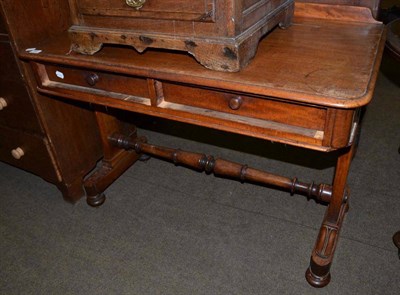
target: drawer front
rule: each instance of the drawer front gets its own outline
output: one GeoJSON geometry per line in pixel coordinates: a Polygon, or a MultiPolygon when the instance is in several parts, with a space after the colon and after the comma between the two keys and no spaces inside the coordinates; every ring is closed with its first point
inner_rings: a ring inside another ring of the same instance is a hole
{"type": "Polygon", "coordinates": [[[28,93],[23,82],[18,68],[9,42],[0,42],[0,57],[1,61],[0,72],[0,124],[14,128],[22,129],[39,133],[41,129],[35,112],[28,93]]]}
{"type": "Polygon", "coordinates": [[[299,127],[317,130],[324,130],[326,115],[326,109],[322,108],[308,106],[265,98],[252,97],[244,95],[223,92],[171,83],[163,83],[163,93],[165,101],[177,104],[195,107],[227,113],[243,117],[253,118],[277,122],[299,127]]]}
{"type": "MultiPolygon", "coordinates": [[[[132,17],[143,18],[164,19],[179,20],[202,21],[206,20],[209,21],[209,18],[203,16],[214,15],[215,0],[205,0],[201,1],[185,0],[146,0],[139,9],[128,5],[129,0],[71,0],[77,2],[78,13],[84,15],[103,16],[132,17]]],[[[141,2],[139,1],[129,1],[132,2],[141,2]]]]}
{"type": "Polygon", "coordinates": [[[45,140],[43,138],[16,130],[0,126],[0,160],[38,175],[43,178],[51,182],[57,182],[57,177],[45,140]]]}
{"type": "Polygon", "coordinates": [[[80,69],[59,66],[47,65],[41,68],[45,73],[49,81],[61,84],[61,87],[67,87],[79,88],[83,91],[99,91],[97,92],[105,91],[110,95],[114,94],[120,98],[134,96],[144,98],[148,98],[150,97],[147,80],[143,78],[112,74],[103,72],[80,69]]]}

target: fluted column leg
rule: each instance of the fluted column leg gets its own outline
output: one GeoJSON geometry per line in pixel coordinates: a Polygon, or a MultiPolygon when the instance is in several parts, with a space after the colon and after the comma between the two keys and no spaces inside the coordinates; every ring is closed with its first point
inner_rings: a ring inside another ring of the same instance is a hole
{"type": "Polygon", "coordinates": [[[306,279],[313,287],[324,287],[329,283],[331,278],[330,269],[338,240],[339,234],[345,214],[348,209],[348,200],[349,194],[346,183],[352,158],[354,151],[354,146],[344,149],[342,154],[338,157],[334,177],[332,188],[333,189],[331,199],[326,211],[311,257],[310,265],[306,272],[306,279]]]}

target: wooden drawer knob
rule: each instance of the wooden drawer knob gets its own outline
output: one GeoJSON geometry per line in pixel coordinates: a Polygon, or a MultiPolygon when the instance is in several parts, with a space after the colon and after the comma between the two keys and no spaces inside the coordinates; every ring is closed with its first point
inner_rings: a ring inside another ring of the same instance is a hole
{"type": "Polygon", "coordinates": [[[85,79],[87,83],[91,86],[93,86],[98,82],[99,78],[99,76],[98,75],[94,73],[91,73],[87,75],[85,79]]]}
{"type": "Polygon", "coordinates": [[[231,99],[230,99],[229,103],[229,107],[233,110],[238,110],[241,106],[243,102],[243,100],[240,96],[236,96],[238,97],[235,97],[231,99]]]}
{"type": "Polygon", "coordinates": [[[8,105],[6,100],[2,97],[0,97],[0,110],[4,109],[8,105]]]}
{"type": "Polygon", "coordinates": [[[23,152],[22,148],[18,147],[14,149],[11,152],[12,156],[16,159],[18,160],[22,158],[24,155],[24,150],[23,152]]]}

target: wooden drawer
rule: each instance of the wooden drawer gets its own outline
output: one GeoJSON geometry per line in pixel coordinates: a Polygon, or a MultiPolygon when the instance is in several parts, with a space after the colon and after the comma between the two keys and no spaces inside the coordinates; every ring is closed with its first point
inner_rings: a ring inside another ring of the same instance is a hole
{"type": "MultiPolygon", "coordinates": [[[[126,3],[130,1],[120,0],[111,0],[107,1],[101,0],[81,0],[77,2],[77,6],[80,13],[84,15],[103,16],[133,17],[140,18],[166,19],[181,20],[205,21],[210,20],[203,17],[205,13],[214,14],[215,0],[194,1],[190,0],[146,0],[140,9],[135,9],[126,3]]],[[[140,5],[140,1],[136,1],[139,5],[140,5]]]]}
{"type": "Polygon", "coordinates": [[[26,130],[32,132],[41,133],[41,128],[38,119],[26,88],[24,84],[13,54],[10,43],[0,38],[0,57],[1,61],[0,72],[0,98],[1,102],[0,107],[0,124],[15,128],[26,130]]]}
{"type": "Polygon", "coordinates": [[[191,106],[203,109],[205,114],[210,113],[206,110],[212,110],[224,113],[232,114],[232,121],[236,117],[237,119],[252,118],[282,123],[289,125],[317,130],[324,130],[327,111],[326,108],[316,107],[292,103],[265,97],[253,97],[240,94],[230,93],[179,84],[162,82],[163,98],[165,103],[172,103],[176,105],[175,108],[179,108],[179,105],[184,106],[191,106]]]}
{"type": "Polygon", "coordinates": [[[150,104],[150,97],[147,79],[144,78],[113,74],[104,72],[81,69],[77,69],[68,67],[51,65],[44,66],[40,66],[39,69],[45,75],[47,79],[53,83],[58,83],[60,87],[75,89],[80,91],[95,92],[99,94],[107,93],[108,96],[114,96],[120,99],[136,97],[146,101],[150,104]]]}
{"type": "Polygon", "coordinates": [[[41,137],[25,133],[21,131],[0,126],[0,160],[38,175],[43,178],[51,182],[59,181],[56,174],[48,149],[48,146],[45,140],[41,137]],[[12,154],[16,156],[22,156],[17,160],[12,154]]]}
{"type": "Polygon", "coordinates": [[[268,32],[277,26],[286,27],[290,25],[294,9],[294,0],[206,0],[202,1],[184,0],[175,1],[171,0],[135,0],[143,2],[143,6],[137,9],[131,7],[127,4],[130,0],[70,0],[73,24],[69,30],[69,36],[72,43],[72,50],[84,54],[94,54],[100,50],[104,44],[118,44],[131,46],[141,52],[148,48],[159,48],[190,52],[203,66],[213,70],[235,72],[246,66],[255,55],[259,40],[268,32]]]}

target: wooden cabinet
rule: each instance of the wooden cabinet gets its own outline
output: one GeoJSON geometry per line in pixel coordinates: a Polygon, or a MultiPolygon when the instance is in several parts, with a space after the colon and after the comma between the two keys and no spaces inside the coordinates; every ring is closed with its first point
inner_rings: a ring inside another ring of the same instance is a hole
{"type": "Polygon", "coordinates": [[[294,6],[294,0],[207,0],[203,1],[183,0],[174,1],[154,0],[113,0],[109,1],[97,0],[69,0],[72,11],[73,26],[69,29],[73,51],[86,54],[93,54],[101,49],[104,44],[119,44],[132,46],[141,52],[150,47],[177,50],[189,52],[204,66],[212,70],[233,72],[238,71],[247,65],[256,53],[259,40],[276,26],[286,27],[290,24],[294,6]]]}
{"type": "MultiPolygon", "coordinates": [[[[68,103],[37,94],[34,78],[28,64],[20,61],[14,54],[14,49],[18,49],[22,42],[35,39],[35,25],[30,24],[36,20],[21,17],[20,13],[28,13],[18,8],[22,6],[2,0],[2,10],[0,16],[0,156],[0,160],[7,163],[35,174],[56,185],[61,191],[65,199],[69,201],[75,201],[85,195],[82,185],[84,176],[92,170],[102,155],[97,127],[94,115],[88,106],[68,103]],[[27,36],[20,39],[21,35],[27,36]]],[[[40,9],[47,9],[41,5],[40,9]]],[[[51,26],[46,29],[51,31],[51,26]]]]}

